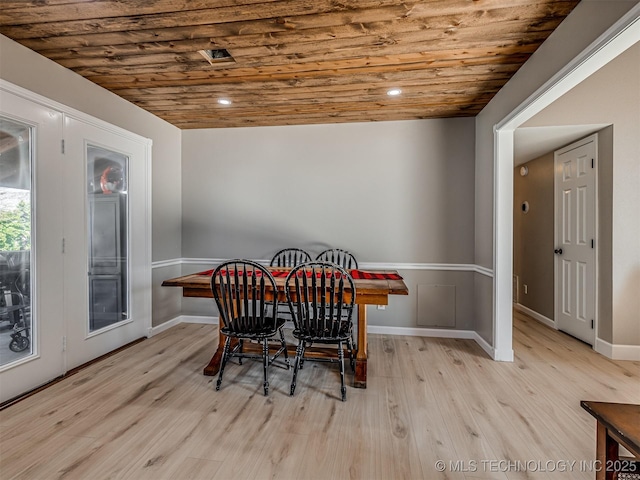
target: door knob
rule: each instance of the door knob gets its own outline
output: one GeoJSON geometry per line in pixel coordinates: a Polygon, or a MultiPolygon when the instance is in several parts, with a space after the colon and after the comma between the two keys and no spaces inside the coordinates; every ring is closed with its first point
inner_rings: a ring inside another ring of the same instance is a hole
{"type": "Polygon", "coordinates": [[[554,252],[556,254],[562,255],[563,251],[561,247],[560,249],[555,249],[554,252]]]}

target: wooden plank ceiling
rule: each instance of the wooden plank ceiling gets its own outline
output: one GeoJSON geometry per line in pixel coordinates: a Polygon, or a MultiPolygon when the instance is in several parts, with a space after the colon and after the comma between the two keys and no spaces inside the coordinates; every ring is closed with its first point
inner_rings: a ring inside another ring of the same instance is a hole
{"type": "Polygon", "coordinates": [[[0,9],[0,33],[53,60],[180,128],[201,128],[351,122],[475,116],[579,2],[576,0],[192,0],[3,0],[0,9]],[[197,51],[227,49],[234,61],[210,63],[197,51]],[[386,94],[391,87],[403,90],[395,98],[386,94]],[[217,103],[221,98],[232,100],[230,106],[217,103]]]}

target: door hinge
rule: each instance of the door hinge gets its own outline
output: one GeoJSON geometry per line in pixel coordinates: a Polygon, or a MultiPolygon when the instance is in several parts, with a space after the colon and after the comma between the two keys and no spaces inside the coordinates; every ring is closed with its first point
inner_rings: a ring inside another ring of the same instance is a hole
{"type": "Polygon", "coordinates": [[[592,157],[591,162],[591,167],[593,170],[594,166],[594,160],[592,157]]]}
{"type": "Polygon", "coordinates": [[[594,246],[594,239],[591,239],[591,247],[593,250],[594,246]]]}
{"type": "Polygon", "coordinates": [[[67,347],[67,338],[68,337],[64,336],[62,338],[62,350],[63,352],[66,351],[67,347]]]}
{"type": "Polygon", "coordinates": [[[591,323],[591,329],[594,329],[594,321],[592,318],[591,323]]]}
{"type": "Polygon", "coordinates": [[[66,241],[64,237],[62,239],[61,246],[61,250],[63,254],[65,253],[66,245],[66,241]]]}
{"type": "Polygon", "coordinates": [[[61,153],[64,154],[65,152],[65,141],[63,138],[61,141],[61,153]]]}

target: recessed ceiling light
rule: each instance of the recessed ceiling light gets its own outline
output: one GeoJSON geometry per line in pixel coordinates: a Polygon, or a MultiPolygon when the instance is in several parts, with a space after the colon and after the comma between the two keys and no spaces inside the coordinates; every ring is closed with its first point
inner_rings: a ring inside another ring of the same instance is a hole
{"type": "Polygon", "coordinates": [[[222,98],[220,99],[218,99],[217,102],[222,105],[229,105],[233,102],[231,100],[222,98]]]}
{"type": "Polygon", "coordinates": [[[387,95],[392,96],[397,96],[401,94],[402,92],[400,89],[396,88],[395,88],[387,91],[387,95]]]}

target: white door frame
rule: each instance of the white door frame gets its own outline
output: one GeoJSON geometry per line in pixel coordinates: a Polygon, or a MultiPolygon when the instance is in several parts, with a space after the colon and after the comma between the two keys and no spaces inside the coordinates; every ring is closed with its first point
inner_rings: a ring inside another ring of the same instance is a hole
{"type": "Polygon", "coordinates": [[[494,234],[493,239],[493,337],[494,359],[500,361],[513,361],[512,323],[513,227],[513,177],[514,159],[513,150],[515,129],[531,118],[640,40],[640,4],[633,7],[612,26],[494,127],[494,184],[493,219],[494,234]]]}

